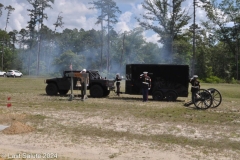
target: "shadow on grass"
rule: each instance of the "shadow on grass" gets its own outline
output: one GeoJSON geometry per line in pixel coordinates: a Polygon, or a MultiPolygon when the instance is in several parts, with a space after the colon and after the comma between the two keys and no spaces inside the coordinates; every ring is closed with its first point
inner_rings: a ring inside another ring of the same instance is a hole
{"type": "MultiPolygon", "coordinates": [[[[39,93],[40,96],[53,97],[70,97],[70,94],[62,95],[60,94],[54,95],[40,94],[39,93]]],[[[75,97],[81,97],[81,94],[74,94],[75,97]]],[[[90,97],[90,95],[87,96],[90,97]]]]}
{"type": "MultiPolygon", "coordinates": [[[[118,96],[120,97],[116,96],[114,97],[105,97],[109,99],[120,100],[135,100],[142,101],[143,100],[142,97],[124,97],[118,96]]],[[[149,98],[148,101],[157,102],[161,103],[162,102],[184,102],[184,100],[169,101],[165,99],[164,99],[161,101],[154,100],[151,98],[149,98]]]]}

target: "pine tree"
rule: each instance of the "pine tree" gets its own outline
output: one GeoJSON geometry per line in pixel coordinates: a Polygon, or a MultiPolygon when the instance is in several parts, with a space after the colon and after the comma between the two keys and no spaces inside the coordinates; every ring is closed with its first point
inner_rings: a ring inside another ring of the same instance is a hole
{"type": "Polygon", "coordinates": [[[145,28],[145,29],[152,30],[158,34],[160,38],[159,42],[163,44],[164,51],[165,55],[164,58],[166,62],[171,63],[173,60],[173,54],[174,56],[173,49],[174,41],[181,30],[184,27],[188,24],[188,22],[191,18],[191,17],[187,15],[186,9],[182,10],[181,6],[182,4],[185,0],[172,0],[170,4],[168,0],[145,0],[142,4],[143,8],[147,10],[146,14],[142,15],[143,19],[137,18],[137,19],[141,26],[145,28]],[[145,21],[142,20],[147,20],[145,21]],[[151,21],[150,23],[148,22],[151,21]]]}

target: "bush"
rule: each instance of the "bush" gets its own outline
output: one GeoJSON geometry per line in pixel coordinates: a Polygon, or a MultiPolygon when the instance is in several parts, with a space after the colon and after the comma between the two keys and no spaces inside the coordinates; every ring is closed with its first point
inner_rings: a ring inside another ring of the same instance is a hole
{"type": "Polygon", "coordinates": [[[208,83],[222,83],[225,81],[216,76],[210,76],[210,77],[205,79],[205,82],[208,83]]]}
{"type": "Polygon", "coordinates": [[[235,84],[239,83],[238,80],[237,80],[234,78],[232,78],[230,82],[231,83],[235,84]]]}

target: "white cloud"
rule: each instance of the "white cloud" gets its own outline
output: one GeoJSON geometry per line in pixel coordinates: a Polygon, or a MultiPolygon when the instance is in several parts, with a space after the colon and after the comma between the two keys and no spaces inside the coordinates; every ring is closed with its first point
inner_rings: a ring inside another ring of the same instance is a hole
{"type": "Polygon", "coordinates": [[[139,1],[140,0],[115,0],[116,3],[135,3],[139,1]]]}
{"type": "Polygon", "coordinates": [[[159,35],[155,33],[151,32],[143,32],[143,35],[147,42],[158,43],[157,41],[160,39],[159,35]]]}
{"type": "Polygon", "coordinates": [[[137,17],[138,16],[140,16],[144,14],[144,7],[143,9],[142,4],[138,4],[134,5],[136,4],[131,4],[132,6],[132,10],[133,14],[137,17]]]}
{"type": "Polygon", "coordinates": [[[61,10],[62,12],[66,14],[70,14],[73,15],[73,13],[76,17],[79,14],[83,15],[82,14],[86,15],[87,14],[92,13],[92,10],[89,9],[88,4],[85,4],[81,2],[79,2],[75,0],[71,0],[65,1],[67,0],[61,0],[61,3],[54,3],[53,5],[53,9],[61,10]]]}
{"type": "Polygon", "coordinates": [[[11,12],[10,16],[9,17],[9,23],[7,25],[7,31],[15,30],[13,29],[19,30],[26,27],[26,25],[23,25],[27,23],[27,21],[24,17],[25,14],[27,17],[27,11],[25,11],[26,7],[26,5],[22,3],[17,3],[14,1],[5,1],[3,2],[5,3],[1,2],[4,6],[2,10],[3,13],[1,17],[0,18],[0,27],[1,29],[5,29],[6,25],[7,14],[7,10],[5,10],[5,7],[11,5],[15,10],[11,12]]]}
{"type": "Polygon", "coordinates": [[[27,16],[27,12],[24,12],[25,6],[24,4],[16,4],[14,7],[15,9],[12,13],[9,20],[11,21],[11,25],[10,26],[12,29],[9,30],[15,29],[18,30],[22,30],[21,29],[26,27],[27,19],[23,18],[27,16]]]}
{"type": "Polygon", "coordinates": [[[125,31],[129,31],[133,28],[131,28],[131,24],[130,20],[131,22],[132,13],[128,11],[120,15],[119,20],[119,22],[115,25],[115,29],[117,32],[121,32],[121,33],[125,31]]]}
{"type": "Polygon", "coordinates": [[[64,28],[73,29],[75,28],[80,29],[82,28],[86,30],[94,28],[99,28],[95,25],[96,19],[96,15],[95,17],[97,11],[95,10],[90,9],[89,10],[90,6],[89,4],[85,4],[81,2],[74,0],[62,0],[58,3],[53,5],[51,11],[49,8],[48,12],[52,12],[51,17],[49,17],[48,24],[47,26],[51,28],[52,29],[54,28],[53,23],[55,23],[57,19],[58,14],[61,13],[59,14],[63,17],[62,21],[64,22],[64,28]]]}
{"type": "Polygon", "coordinates": [[[130,22],[132,14],[132,13],[128,11],[124,13],[119,17],[120,22],[121,21],[130,22]]]}
{"type": "Polygon", "coordinates": [[[123,33],[125,31],[130,31],[131,30],[129,26],[128,26],[126,22],[118,22],[115,26],[115,30],[118,32],[123,33]]]}

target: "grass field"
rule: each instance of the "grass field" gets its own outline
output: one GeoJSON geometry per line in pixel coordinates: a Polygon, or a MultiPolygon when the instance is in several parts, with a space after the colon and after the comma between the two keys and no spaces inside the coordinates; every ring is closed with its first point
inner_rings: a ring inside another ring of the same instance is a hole
{"type": "MultiPolygon", "coordinates": [[[[38,152],[44,148],[52,152],[58,152],[61,159],[99,159],[96,157],[106,157],[110,159],[137,159],[158,159],[165,158],[158,151],[163,153],[164,151],[174,153],[178,159],[238,159],[240,155],[240,85],[236,84],[210,84],[202,83],[200,88],[215,88],[220,91],[223,99],[221,105],[216,108],[210,108],[206,110],[197,110],[193,105],[188,107],[183,106],[184,102],[190,100],[190,93],[188,98],[180,98],[175,102],[159,102],[151,100],[146,103],[142,103],[141,96],[123,94],[119,97],[112,93],[106,98],[89,98],[83,102],[79,100],[80,91],[74,91],[75,98],[70,102],[68,96],[47,96],[45,92],[45,87],[44,78],[29,77],[17,78],[6,78],[0,77],[0,118],[0,124],[10,124],[9,115],[15,115],[14,119],[27,124],[36,129],[31,133],[20,135],[22,146],[15,142],[18,137],[10,135],[4,135],[0,131],[0,143],[3,137],[9,139],[0,144],[0,152],[6,152],[2,149],[9,143],[13,145],[8,147],[8,152],[38,152]],[[70,153],[78,148],[80,143],[81,144],[89,149],[97,146],[105,151],[100,151],[103,155],[97,153],[92,156],[79,152],[75,157],[70,153]],[[25,149],[32,146],[36,146],[37,150],[25,149]],[[11,103],[12,107],[7,108],[6,103],[11,103]],[[66,148],[73,148],[67,152],[66,148]],[[17,117],[23,114],[24,118],[17,117]],[[141,153],[134,154],[136,150],[141,153]],[[10,101],[6,98],[11,97],[10,101]]],[[[124,93],[124,84],[120,88],[124,93]]]]}

